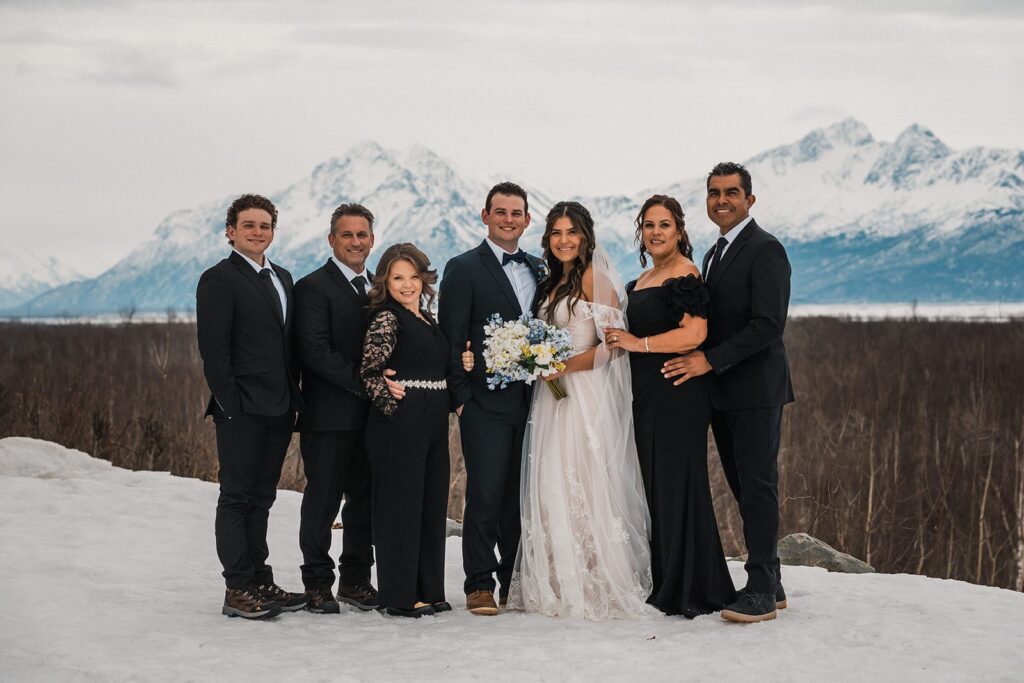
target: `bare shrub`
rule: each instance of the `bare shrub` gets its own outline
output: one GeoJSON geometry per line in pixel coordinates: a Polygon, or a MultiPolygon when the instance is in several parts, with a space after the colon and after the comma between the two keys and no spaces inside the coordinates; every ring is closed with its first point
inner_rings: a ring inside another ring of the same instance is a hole
{"type": "MultiPolygon", "coordinates": [[[[780,460],[782,534],[805,531],[888,572],[909,572],[1024,590],[1024,452],[1024,320],[1001,323],[930,322],[922,319],[858,322],[829,318],[792,320],[786,332],[798,402],[785,409],[780,460]]],[[[97,326],[70,323],[60,325],[0,324],[0,436],[21,435],[54,441],[132,469],[154,469],[216,481],[217,463],[213,425],[202,418],[208,394],[195,341],[195,325],[186,323],[97,326]]],[[[709,465],[716,509],[726,550],[731,556],[743,552],[742,528],[710,439],[709,465]]],[[[453,420],[449,517],[462,518],[465,475],[456,425],[453,420]]],[[[305,483],[295,437],[282,472],[281,487],[302,491],[305,483]]]]}

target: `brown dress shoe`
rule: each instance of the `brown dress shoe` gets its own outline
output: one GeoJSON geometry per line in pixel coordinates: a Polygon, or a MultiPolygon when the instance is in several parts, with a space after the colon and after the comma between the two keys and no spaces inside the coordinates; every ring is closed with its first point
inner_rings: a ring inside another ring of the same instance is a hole
{"type": "Polygon", "coordinates": [[[508,606],[507,605],[508,601],[508,597],[507,596],[501,597],[503,596],[499,596],[498,605],[503,608],[508,606]]]}
{"type": "Polygon", "coordinates": [[[270,602],[246,590],[227,589],[222,610],[223,615],[231,617],[239,617],[250,619],[272,618],[281,613],[281,607],[275,602],[270,602]]]}
{"type": "Polygon", "coordinates": [[[468,594],[466,598],[466,604],[467,608],[472,614],[479,615],[493,616],[498,614],[498,608],[494,600],[493,594],[490,591],[478,590],[468,594]]]}

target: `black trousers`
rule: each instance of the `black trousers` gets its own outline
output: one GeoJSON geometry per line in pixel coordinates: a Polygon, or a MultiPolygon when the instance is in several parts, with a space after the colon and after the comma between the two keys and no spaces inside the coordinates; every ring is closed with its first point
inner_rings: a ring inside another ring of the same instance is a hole
{"type": "Polygon", "coordinates": [[[523,440],[529,405],[525,396],[521,406],[511,413],[495,413],[485,410],[473,399],[465,404],[460,420],[460,431],[467,477],[462,543],[465,578],[464,588],[466,595],[477,590],[494,591],[496,573],[500,597],[507,597],[521,533],[520,508],[520,486],[523,440]],[[499,551],[495,558],[495,545],[499,551]]]}
{"type": "Polygon", "coordinates": [[[307,482],[303,495],[300,514],[299,543],[303,558],[301,569],[303,584],[308,589],[332,587],[335,579],[334,563],[330,555],[333,523],[341,509],[343,527],[342,546],[338,567],[341,583],[350,585],[368,582],[373,559],[371,528],[370,475],[362,430],[303,432],[300,436],[300,448],[307,482]],[[344,495],[345,505],[340,506],[344,495]]]}
{"type": "Polygon", "coordinates": [[[777,459],[780,445],[782,406],[724,411],[713,410],[711,424],[726,479],[738,503],[743,523],[743,533],[748,556],[745,566],[748,576],[747,588],[759,592],[774,593],[777,582],[781,581],[780,563],[777,552],[777,538],[779,526],[778,468],[777,459]]]}
{"type": "Polygon", "coordinates": [[[217,551],[227,588],[240,589],[254,583],[259,584],[273,583],[272,567],[266,563],[269,553],[266,539],[269,511],[276,498],[277,486],[293,429],[294,413],[290,412],[276,418],[240,413],[230,420],[219,419],[216,423],[216,437],[218,453],[220,493],[217,505],[215,526],[217,551]]]}
{"type": "Polygon", "coordinates": [[[377,410],[371,409],[366,428],[366,443],[371,471],[372,508],[372,532],[376,552],[378,589],[381,605],[408,609],[418,602],[434,603],[444,601],[444,567],[449,476],[448,422],[449,400],[447,391],[408,389],[393,420],[388,420],[377,410]]]}

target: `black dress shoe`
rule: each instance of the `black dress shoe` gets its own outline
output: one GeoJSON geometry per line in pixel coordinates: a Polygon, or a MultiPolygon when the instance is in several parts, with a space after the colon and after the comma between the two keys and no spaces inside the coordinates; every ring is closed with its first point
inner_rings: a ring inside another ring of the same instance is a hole
{"type": "Polygon", "coordinates": [[[330,588],[319,588],[315,589],[306,589],[306,595],[307,599],[306,606],[306,610],[312,613],[323,614],[336,614],[340,613],[340,606],[338,602],[335,598],[330,588]]]}
{"type": "Polygon", "coordinates": [[[357,584],[341,584],[337,596],[338,600],[356,607],[361,610],[366,611],[375,610],[381,607],[377,590],[368,582],[357,584]]]}
{"type": "Polygon", "coordinates": [[[435,614],[452,611],[452,607],[450,603],[446,601],[441,601],[433,604],[432,605],[435,614]]]}
{"type": "Polygon", "coordinates": [[[751,623],[775,619],[777,615],[777,609],[775,605],[775,596],[771,593],[761,593],[748,590],[744,590],[739,595],[736,601],[724,608],[721,613],[722,618],[726,620],[741,623],[751,623]]]}
{"type": "Polygon", "coordinates": [[[434,614],[435,610],[434,606],[429,604],[420,607],[402,608],[389,606],[385,608],[385,612],[389,615],[406,617],[417,618],[434,614]]]}
{"type": "Polygon", "coordinates": [[[276,584],[263,584],[253,585],[248,588],[249,592],[259,596],[268,601],[276,602],[280,607],[281,611],[290,612],[301,610],[306,606],[307,599],[305,593],[292,593],[286,591],[276,584]]]}

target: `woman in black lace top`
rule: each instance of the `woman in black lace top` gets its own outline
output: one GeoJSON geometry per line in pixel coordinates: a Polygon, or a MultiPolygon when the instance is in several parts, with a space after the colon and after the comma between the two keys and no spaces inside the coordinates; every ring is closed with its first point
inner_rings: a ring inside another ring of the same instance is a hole
{"type": "Polygon", "coordinates": [[[689,617],[720,610],[735,599],[735,590],[727,567],[715,518],[707,470],[707,443],[711,412],[709,375],[693,378],[678,386],[661,376],[662,363],[676,355],[694,350],[706,337],[710,297],[691,258],[692,250],[687,237],[682,209],[674,198],[656,194],[645,202],[636,220],[641,262],[645,266],[649,255],[654,264],[626,287],[628,295],[627,315],[630,331],[606,329],[607,343],[630,351],[635,436],[651,517],[651,551],[654,588],[648,602],[666,613],[689,617]]]}
{"type": "Polygon", "coordinates": [[[411,243],[391,245],[382,255],[369,297],[370,320],[364,344],[361,375],[372,405],[365,430],[367,451],[371,465],[372,521],[380,602],[389,614],[414,617],[450,610],[444,594],[444,559],[449,478],[448,417],[451,408],[446,379],[449,362],[449,344],[429,312],[436,274],[425,255],[411,243]],[[382,373],[387,367],[397,371],[393,379],[403,385],[406,393],[400,401],[392,397],[382,373]]]}

